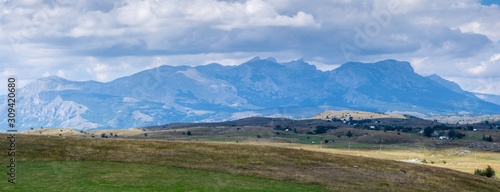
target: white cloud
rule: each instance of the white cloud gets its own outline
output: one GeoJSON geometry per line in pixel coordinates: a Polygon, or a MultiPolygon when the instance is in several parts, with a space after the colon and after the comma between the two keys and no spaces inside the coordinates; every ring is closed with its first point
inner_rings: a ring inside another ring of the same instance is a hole
{"type": "MultiPolygon", "coordinates": [[[[424,0],[379,0],[373,1],[351,0],[327,1],[279,0],[240,0],[236,1],[192,0],[179,1],[175,0],[127,0],[105,1],[92,0],[80,1],[48,1],[26,0],[24,1],[0,1],[0,65],[5,69],[0,75],[4,78],[8,73],[14,73],[26,81],[42,77],[48,74],[62,75],[75,80],[90,80],[109,81],[122,76],[160,65],[198,65],[216,62],[225,65],[237,65],[255,56],[274,57],[281,61],[303,58],[325,71],[347,61],[338,44],[345,42],[354,46],[356,39],[363,35],[369,36],[367,45],[358,49],[352,56],[353,60],[371,62],[390,58],[411,61],[416,71],[424,75],[436,73],[443,76],[456,78],[458,83],[472,90],[474,86],[467,86],[467,79],[496,78],[500,75],[499,60],[490,58],[499,54],[500,28],[500,6],[482,6],[478,0],[448,0],[444,1],[424,0]]],[[[481,89],[495,91],[492,87],[481,89]]]]}

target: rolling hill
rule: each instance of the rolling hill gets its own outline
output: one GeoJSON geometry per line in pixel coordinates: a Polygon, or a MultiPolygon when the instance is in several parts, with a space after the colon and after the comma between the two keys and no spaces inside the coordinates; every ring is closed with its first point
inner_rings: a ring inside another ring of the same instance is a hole
{"type": "MultiPolygon", "coordinates": [[[[111,174],[130,170],[130,166],[144,168],[139,170],[133,169],[135,174],[153,174],[159,176],[154,170],[159,169],[165,170],[169,167],[177,167],[263,178],[320,187],[325,190],[340,191],[364,191],[368,189],[373,191],[495,191],[500,188],[500,184],[494,179],[479,176],[444,168],[404,162],[341,154],[336,154],[300,149],[262,145],[226,143],[192,142],[152,140],[80,138],[76,137],[52,137],[32,135],[22,135],[23,139],[17,141],[18,149],[16,156],[23,166],[33,164],[40,168],[34,172],[43,179],[54,173],[54,170],[64,171],[64,174],[51,175],[59,178],[58,182],[79,183],[76,181],[87,181],[86,185],[80,184],[71,187],[75,190],[88,190],[91,182],[93,189],[105,189],[114,186],[121,186],[123,190],[144,187],[139,183],[129,183],[124,185],[121,179],[133,174],[111,174]],[[65,168],[52,162],[61,162],[69,167],[65,168]],[[96,170],[90,173],[86,171],[88,166],[96,170]],[[105,182],[96,182],[92,179],[98,179],[105,182]],[[103,176],[95,177],[96,173],[103,176]],[[146,166],[157,166],[150,168],[146,166]]],[[[30,183],[18,186],[27,190],[38,190],[41,186],[36,186],[30,183]]],[[[13,190],[17,187],[4,182],[0,188],[13,190]]],[[[30,171],[32,166],[24,166],[20,171],[30,171]]],[[[1,142],[7,142],[6,135],[2,133],[1,142]]],[[[157,181],[157,179],[146,176],[147,181],[157,181]]],[[[169,182],[176,177],[163,179],[163,182],[169,182]]],[[[155,190],[155,186],[149,186],[149,190],[155,190]]],[[[200,174],[193,171],[188,171],[194,174],[200,174]]],[[[49,185],[42,188],[50,187],[54,185],[49,185]]],[[[190,184],[196,186],[196,182],[190,184]]]]}

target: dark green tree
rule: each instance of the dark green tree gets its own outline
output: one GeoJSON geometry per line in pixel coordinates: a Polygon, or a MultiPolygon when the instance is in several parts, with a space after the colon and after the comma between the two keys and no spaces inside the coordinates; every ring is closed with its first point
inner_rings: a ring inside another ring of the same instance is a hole
{"type": "Polygon", "coordinates": [[[187,131],[187,135],[190,136],[192,134],[191,131],[187,131]]]}
{"type": "Polygon", "coordinates": [[[429,137],[431,137],[434,131],[433,128],[429,127],[426,127],[424,130],[424,136],[429,137]]]}
{"type": "Polygon", "coordinates": [[[349,138],[353,136],[351,132],[349,130],[346,136],[350,137],[349,138]]]}
{"type": "Polygon", "coordinates": [[[456,136],[456,131],[455,133],[454,129],[450,129],[448,133],[448,137],[453,138],[457,137],[456,136]]]}
{"type": "Polygon", "coordinates": [[[473,131],[474,127],[473,129],[473,126],[467,126],[467,130],[469,131],[473,131]]]}
{"type": "Polygon", "coordinates": [[[488,165],[486,169],[485,168],[484,173],[486,177],[490,177],[490,178],[494,176],[495,176],[495,170],[488,165]]]}
{"type": "Polygon", "coordinates": [[[483,176],[490,177],[490,178],[494,176],[495,176],[495,170],[488,165],[486,169],[485,170],[477,169],[474,171],[474,174],[483,176]]]}

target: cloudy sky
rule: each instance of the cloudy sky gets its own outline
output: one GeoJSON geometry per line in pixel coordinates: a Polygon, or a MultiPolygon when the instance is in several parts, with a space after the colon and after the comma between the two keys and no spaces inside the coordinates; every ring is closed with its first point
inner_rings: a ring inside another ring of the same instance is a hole
{"type": "MultiPolygon", "coordinates": [[[[302,58],[322,70],[331,70],[348,61],[372,62],[387,59],[405,60],[411,62],[416,72],[422,75],[436,74],[460,84],[465,90],[485,93],[500,94],[500,1],[488,0],[376,0],[365,1],[355,0],[317,1],[293,0],[126,0],[121,1],[81,0],[60,0],[56,1],[30,0],[0,0],[0,75],[3,80],[14,74],[22,86],[37,78],[56,75],[72,80],[95,80],[105,82],[146,69],[161,65],[201,65],[215,62],[225,65],[237,65],[256,56],[265,57],[275,57],[278,61],[283,62],[302,58]]],[[[6,94],[6,83],[0,83],[0,94],[6,94]]]]}

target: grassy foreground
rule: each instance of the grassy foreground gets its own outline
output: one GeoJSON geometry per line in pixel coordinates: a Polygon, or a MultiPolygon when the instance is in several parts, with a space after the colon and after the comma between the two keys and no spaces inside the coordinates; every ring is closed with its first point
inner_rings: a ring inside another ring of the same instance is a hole
{"type": "Polygon", "coordinates": [[[316,186],[309,186],[260,178],[228,174],[215,172],[155,165],[150,165],[131,163],[107,162],[79,161],[77,162],[65,161],[67,162],[23,162],[18,164],[19,174],[18,182],[14,185],[1,181],[0,186],[1,191],[320,191],[324,189],[316,186]]]}
{"type": "MultiPolygon", "coordinates": [[[[19,161],[71,161],[84,162],[91,161],[124,162],[137,164],[162,165],[189,168],[265,178],[281,181],[317,186],[330,190],[341,191],[483,191],[500,191],[500,182],[495,179],[487,178],[448,169],[417,164],[363,157],[270,146],[246,144],[193,142],[152,140],[112,139],[104,139],[69,137],[55,137],[27,135],[18,135],[18,148],[16,154],[19,161]]],[[[6,134],[1,134],[0,143],[6,142],[6,134]]],[[[108,178],[109,174],[103,174],[99,177],[108,178]]],[[[6,159],[5,152],[2,159],[6,159]]],[[[110,185],[117,185],[117,183],[110,183],[110,185]]]]}

